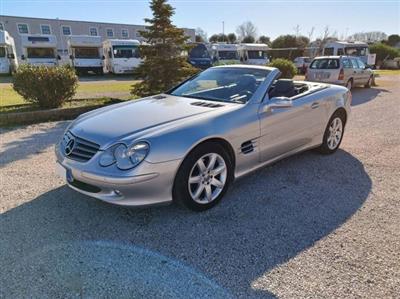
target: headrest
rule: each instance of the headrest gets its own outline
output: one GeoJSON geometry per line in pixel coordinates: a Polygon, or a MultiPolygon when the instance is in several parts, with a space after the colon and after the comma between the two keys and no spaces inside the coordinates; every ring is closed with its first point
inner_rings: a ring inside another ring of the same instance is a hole
{"type": "Polygon", "coordinates": [[[295,87],[293,81],[294,80],[288,79],[280,79],[276,81],[275,86],[275,91],[280,92],[285,92],[291,90],[293,90],[295,87]]]}

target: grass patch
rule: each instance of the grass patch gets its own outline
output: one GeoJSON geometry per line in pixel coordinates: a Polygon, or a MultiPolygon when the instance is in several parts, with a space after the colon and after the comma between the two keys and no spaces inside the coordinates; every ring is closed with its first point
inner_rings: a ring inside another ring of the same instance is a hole
{"type": "MultiPolygon", "coordinates": [[[[124,100],[119,99],[106,97],[101,98],[85,99],[76,99],[65,102],[61,108],[71,108],[89,106],[100,105],[104,105],[102,106],[118,103],[124,100]]],[[[28,112],[41,110],[41,108],[35,105],[28,103],[11,105],[4,106],[0,106],[0,114],[6,113],[28,112]]]]}
{"type": "Polygon", "coordinates": [[[374,70],[375,75],[376,74],[383,75],[400,75],[400,70],[374,70]]]}
{"type": "MultiPolygon", "coordinates": [[[[76,95],[75,95],[74,99],[103,98],[113,98],[130,99],[134,97],[130,95],[130,90],[132,85],[139,81],[129,80],[122,81],[110,80],[89,82],[91,81],[79,82],[76,95]]],[[[3,83],[0,87],[0,107],[20,105],[27,104],[20,95],[15,92],[12,87],[12,84],[8,83],[3,83]]]]}

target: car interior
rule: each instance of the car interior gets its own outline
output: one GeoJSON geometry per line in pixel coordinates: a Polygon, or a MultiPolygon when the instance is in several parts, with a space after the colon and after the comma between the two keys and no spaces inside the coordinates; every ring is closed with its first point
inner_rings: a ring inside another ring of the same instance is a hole
{"type": "Polygon", "coordinates": [[[308,91],[309,87],[307,84],[303,83],[295,83],[293,80],[289,79],[278,79],[273,83],[268,93],[270,99],[274,97],[286,97],[290,98],[308,91]]]}

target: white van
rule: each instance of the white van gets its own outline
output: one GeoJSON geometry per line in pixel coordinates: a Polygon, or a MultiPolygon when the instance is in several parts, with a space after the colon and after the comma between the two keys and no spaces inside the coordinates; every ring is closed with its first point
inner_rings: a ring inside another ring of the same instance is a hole
{"type": "Polygon", "coordinates": [[[78,74],[87,73],[91,71],[99,75],[103,75],[103,63],[104,57],[103,55],[101,38],[100,36],[78,35],[71,35],[68,39],[68,52],[71,66],[73,66],[78,74]]]}
{"type": "Polygon", "coordinates": [[[239,45],[239,49],[240,59],[242,63],[253,65],[265,65],[269,63],[269,60],[267,54],[267,50],[269,49],[268,45],[264,44],[248,43],[244,43],[246,44],[241,44],[239,45]]]}
{"type": "Polygon", "coordinates": [[[13,38],[9,35],[7,31],[1,31],[0,29],[0,74],[11,74],[11,73],[16,71],[18,64],[16,57],[16,53],[15,46],[13,38]]]}
{"type": "Polygon", "coordinates": [[[137,40],[121,40],[114,39],[110,40],[103,41],[103,46],[105,57],[105,67],[108,72],[116,74],[120,74],[133,73],[134,69],[139,66],[142,61],[139,54],[139,50],[140,42],[137,40]]]}
{"type": "Polygon", "coordinates": [[[374,65],[376,56],[375,54],[369,54],[368,43],[353,41],[355,42],[339,41],[333,41],[335,42],[330,42],[326,44],[323,50],[323,56],[354,56],[358,57],[362,60],[364,64],[370,65],[374,65]]]}
{"type": "Polygon", "coordinates": [[[238,45],[236,44],[213,44],[212,47],[212,51],[213,61],[215,62],[219,62],[220,64],[224,64],[225,62],[229,62],[240,63],[240,59],[238,45]]]}
{"type": "Polygon", "coordinates": [[[37,34],[33,35],[21,35],[22,54],[21,57],[22,62],[25,63],[35,65],[54,66],[58,65],[61,58],[57,53],[57,41],[55,35],[46,35],[37,34]]]}

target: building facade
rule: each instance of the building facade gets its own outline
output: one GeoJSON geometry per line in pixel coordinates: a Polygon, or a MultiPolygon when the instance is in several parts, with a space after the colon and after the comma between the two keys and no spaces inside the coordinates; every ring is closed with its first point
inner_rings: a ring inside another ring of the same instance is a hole
{"type": "MultiPolygon", "coordinates": [[[[0,29],[8,32],[14,39],[18,60],[20,60],[22,54],[21,35],[34,34],[55,35],[57,40],[57,51],[60,56],[64,58],[68,56],[67,41],[68,36],[73,35],[84,35],[101,36],[102,40],[111,39],[135,39],[143,41],[139,31],[147,28],[143,25],[139,25],[125,24],[69,20],[57,19],[48,19],[0,15],[0,29]]],[[[195,29],[183,28],[186,34],[191,41],[195,41],[195,29]]]]}

